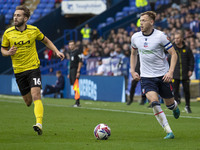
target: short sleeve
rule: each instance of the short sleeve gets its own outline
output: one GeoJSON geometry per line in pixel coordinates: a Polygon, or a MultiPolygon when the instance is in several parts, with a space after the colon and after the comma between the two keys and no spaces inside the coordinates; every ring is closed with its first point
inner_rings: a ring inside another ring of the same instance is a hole
{"type": "Polygon", "coordinates": [[[36,33],[37,31],[37,35],[36,39],[40,41],[42,41],[44,38],[45,37],[43,33],[37,28],[36,33]]]}
{"type": "Polygon", "coordinates": [[[134,35],[131,37],[131,47],[135,49],[137,49],[137,48],[135,44],[135,40],[134,35]]]}
{"type": "Polygon", "coordinates": [[[161,39],[161,45],[167,50],[168,50],[172,47],[172,43],[170,41],[168,36],[167,38],[167,35],[163,33],[161,35],[160,41],[161,39]]]}
{"type": "Polygon", "coordinates": [[[5,48],[6,48],[10,47],[10,43],[7,37],[6,33],[4,33],[2,37],[2,42],[1,46],[5,48]]]}

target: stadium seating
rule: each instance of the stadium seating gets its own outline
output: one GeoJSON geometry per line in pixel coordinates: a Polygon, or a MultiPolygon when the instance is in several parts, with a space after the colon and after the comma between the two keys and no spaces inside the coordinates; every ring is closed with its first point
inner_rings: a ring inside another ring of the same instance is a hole
{"type": "Polygon", "coordinates": [[[139,11],[137,7],[136,6],[132,6],[131,8],[130,6],[129,13],[129,14],[133,14],[138,12],[139,11]]]}
{"type": "Polygon", "coordinates": [[[31,19],[35,20],[39,18],[40,16],[40,14],[38,13],[34,13],[31,17],[31,19]]]}
{"type": "Polygon", "coordinates": [[[38,3],[37,9],[43,9],[47,6],[46,5],[45,3],[40,3],[39,5],[38,3]]]}
{"type": "Polygon", "coordinates": [[[11,5],[10,8],[15,10],[15,8],[19,5],[15,3],[11,5]]]}
{"type": "MultiPolygon", "coordinates": [[[[35,11],[33,13],[29,21],[27,22],[30,24],[31,24],[37,20],[41,17],[46,15],[52,11],[54,7],[55,3],[55,0],[40,0],[40,2],[37,7],[35,11]]],[[[12,16],[16,8],[16,6],[20,5],[21,1],[22,0],[0,0],[0,14],[3,14],[5,17],[5,24],[10,24],[10,20],[12,19],[12,16]]]]}
{"type": "Polygon", "coordinates": [[[129,14],[130,9],[131,8],[127,6],[125,7],[121,10],[125,13],[129,14]]]}
{"type": "Polygon", "coordinates": [[[10,24],[10,20],[12,19],[14,11],[15,11],[16,5],[17,7],[20,3],[20,0],[0,0],[0,14],[3,14],[5,17],[5,24],[10,24]]]}
{"type": "Polygon", "coordinates": [[[135,0],[134,1],[130,1],[130,7],[135,7],[136,5],[135,4],[135,0]]]}
{"type": "Polygon", "coordinates": [[[102,22],[104,23],[100,23],[97,28],[98,30],[106,26],[106,23],[102,22]]]}
{"type": "Polygon", "coordinates": [[[114,18],[110,17],[109,16],[106,20],[106,24],[108,25],[114,22],[114,18]]]}
{"type": "Polygon", "coordinates": [[[124,17],[124,13],[122,12],[117,12],[115,16],[115,20],[117,21],[123,18],[124,17]]]}
{"type": "Polygon", "coordinates": [[[9,14],[8,12],[5,16],[5,23],[8,24],[9,24],[11,19],[12,19],[13,15],[14,14],[9,14]]]}
{"type": "Polygon", "coordinates": [[[35,20],[30,18],[27,23],[29,24],[33,24],[35,21],[35,20]]]}
{"type": "MultiPolygon", "coordinates": [[[[151,10],[151,8],[149,4],[147,6],[143,7],[137,8],[135,4],[135,0],[129,0],[129,6],[125,6],[122,10],[123,11],[117,12],[115,15],[115,17],[114,22],[111,18],[113,17],[109,17],[106,19],[106,25],[108,25],[115,22],[116,21],[120,20],[125,17],[132,14],[136,13],[140,13],[142,12],[151,10]]],[[[170,0],[157,0],[155,6],[156,10],[159,6],[163,5],[166,5],[170,3],[170,0]]],[[[103,28],[101,27],[106,27],[104,26],[105,24],[102,25],[102,23],[100,23],[97,28],[98,29],[103,28]]]]}
{"type": "Polygon", "coordinates": [[[43,11],[43,9],[36,9],[35,8],[34,13],[39,14],[41,15],[43,11]]]}

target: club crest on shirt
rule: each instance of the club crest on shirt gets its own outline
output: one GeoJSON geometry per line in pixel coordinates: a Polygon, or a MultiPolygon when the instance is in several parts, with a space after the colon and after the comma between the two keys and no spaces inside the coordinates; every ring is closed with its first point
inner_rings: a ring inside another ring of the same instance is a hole
{"type": "Polygon", "coordinates": [[[142,89],[142,94],[145,94],[145,89],[142,89]]]}
{"type": "Polygon", "coordinates": [[[30,38],[31,38],[31,34],[27,34],[27,37],[30,38]]]}
{"type": "Polygon", "coordinates": [[[187,50],[183,49],[183,53],[187,52],[185,51],[187,50]]]}
{"type": "Polygon", "coordinates": [[[148,47],[148,43],[146,42],[144,42],[144,46],[145,48],[148,47]]]}

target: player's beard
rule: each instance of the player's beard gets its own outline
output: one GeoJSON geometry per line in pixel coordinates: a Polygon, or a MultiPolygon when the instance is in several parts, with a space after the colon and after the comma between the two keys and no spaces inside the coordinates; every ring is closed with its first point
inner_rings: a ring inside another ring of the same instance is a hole
{"type": "Polygon", "coordinates": [[[18,20],[17,24],[14,25],[17,27],[22,27],[20,26],[25,25],[23,24],[25,23],[23,19],[20,23],[18,20]]]}

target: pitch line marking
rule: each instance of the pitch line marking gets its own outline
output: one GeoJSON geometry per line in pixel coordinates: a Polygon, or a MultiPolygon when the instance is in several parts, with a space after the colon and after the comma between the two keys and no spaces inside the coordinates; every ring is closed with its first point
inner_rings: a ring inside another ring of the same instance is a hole
{"type": "MultiPolygon", "coordinates": [[[[109,109],[99,108],[81,107],[77,107],[77,109],[81,109],[94,110],[105,111],[116,112],[129,113],[133,114],[148,115],[153,116],[153,112],[151,113],[139,112],[135,111],[121,110],[109,109]]],[[[72,106],[68,106],[55,104],[43,104],[47,106],[60,107],[69,108],[73,108],[72,106]]],[[[0,100],[0,102],[14,103],[18,103],[22,104],[25,102],[18,101],[4,100],[0,100]]],[[[184,118],[195,119],[200,119],[200,117],[186,116],[180,116],[180,118],[184,118]]],[[[165,115],[168,116],[173,117],[173,115],[165,115]]],[[[1,98],[1,94],[0,96],[1,98]]],[[[16,100],[16,97],[15,98],[16,100]]]]}

